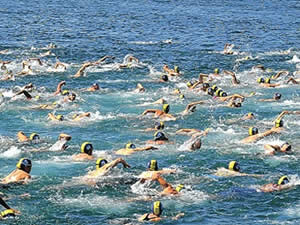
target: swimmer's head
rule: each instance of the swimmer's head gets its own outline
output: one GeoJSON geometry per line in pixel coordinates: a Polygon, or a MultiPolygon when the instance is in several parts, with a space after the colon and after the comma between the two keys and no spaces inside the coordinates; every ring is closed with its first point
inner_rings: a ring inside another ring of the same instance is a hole
{"type": "Polygon", "coordinates": [[[254,114],[251,112],[250,112],[246,115],[249,117],[254,117],[254,114]]]}
{"type": "Polygon", "coordinates": [[[191,112],[195,112],[196,110],[196,105],[192,106],[189,110],[191,112]]]}
{"type": "Polygon", "coordinates": [[[221,92],[220,92],[219,96],[222,97],[226,97],[227,95],[227,93],[223,91],[221,92]]]}
{"type": "Polygon", "coordinates": [[[289,181],[289,180],[287,176],[282,176],[278,181],[278,185],[284,185],[290,182],[289,181]]]}
{"type": "Polygon", "coordinates": [[[159,140],[165,141],[169,140],[168,139],[163,132],[158,131],[158,133],[157,131],[154,135],[154,140],[157,141],[161,141],[159,140]]]}
{"type": "Polygon", "coordinates": [[[202,144],[201,140],[199,137],[191,146],[191,150],[193,150],[200,149],[202,144]]]}
{"type": "Polygon", "coordinates": [[[7,68],[3,63],[1,66],[1,70],[6,70],[7,68]]]}
{"type": "Polygon", "coordinates": [[[72,119],[75,119],[80,115],[76,113],[76,115],[75,113],[72,117],[72,119]]]}
{"type": "Polygon", "coordinates": [[[100,89],[99,88],[99,87],[98,83],[95,83],[91,86],[96,90],[100,89]]]}
{"type": "Polygon", "coordinates": [[[283,127],[283,120],[281,119],[279,119],[275,121],[275,126],[276,128],[283,127]]]}
{"type": "Polygon", "coordinates": [[[224,91],[223,90],[219,88],[215,91],[216,96],[219,96],[220,98],[220,93],[224,91]]]}
{"type": "Polygon", "coordinates": [[[274,96],[275,101],[276,100],[280,100],[281,98],[281,94],[279,93],[275,93],[274,96]]]}
{"type": "Polygon", "coordinates": [[[26,171],[24,172],[30,173],[32,165],[31,160],[23,158],[21,158],[17,164],[16,167],[21,170],[26,171]]]}
{"type": "Polygon", "coordinates": [[[228,168],[229,170],[239,172],[240,171],[240,167],[238,163],[235,161],[231,161],[228,166],[228,168]]]}
{"type": "Polygon", "coordinates": [[[137,147],[132,143],[127,143],[125,146],[126,149],[134,149],[137,147]]]}
{"type": "Polygon", "coordinates": [[[40,136],[36,133],[32,133],[29,138],[31,141],[36,141],[40,139],[40,136]]]}
{"type": "Polygon", "coordinates": [[[148,169],[151,171],[157,171],[158,169],[158,165],[157,160],[151,160],[148,164],[148,169]]]}
{"type": "Polygon", "coordinates": [[[281,152],[290,152],[292,148],[292,146],[287,142],[283,144],[280,149],[281,152]]]}
{"type": "Polygon", "coordinates": [[[210,87],[209,83],[204,83],[202,84],[203,88],[204,90],[205,88],[205,90],[210,87]]]}
{"type": "Polygon", "coordinates": [[[176,188],[176,191],[179,192],[184,188],[184,185],[183,184],[179,184],[176,188]]]}
{"type": "Polygon", "coordinates": [[[174,71],[177,73],[181,72],[180,71],[178,66],[174,66],[174,71]]]}
{"type": "Polygon", "coordinates": [[[182,93],[179,97],[181,99],[185,99],[185,97],[182,93]]]}
{"type": "Polygon", "coordinates": [[[160,201],[157,201],[153,203],[152,212],[153,214],[159,217],[161,214],[163,210],[162,205],[160,201]]]}
{"type": "Polygon", "coordinates": [[[266,78],[265,80],[265,84],[266,83],[270,84],[270,80],[272,80],[270,78],[266,78]]]}
{"type": "Polygon", "coordinates": [[[162,122],[156,122],[155,124],[155,128],[156,130],[160,130],[164,129],[164,122],[160,121],[162,122]]]}
{"type": "Polygon", "coordinates": [[[265,82],[264,78],[261,77],[257,79],[257,83],[264,83],[265,82]]]}
{"type": "Polygon", "coordinates": [[[213,96],[214,94],[214,92],[212,88],[207,88],[207,94],[213,96]]]}
{"type": "Polygon", "coordinates": [[[59,114],[57,116],[56,114],[56,119],[60,121],[63,121],[64,118],[63,115],[59,114]]]}
{"type": "Polygon", "coordinates": [[[216,92],[218,89],[219,88],[215,85],[214,85],[211,87],[214,92],[216,92]]]}
{"type": "Polygon", "coordinates": [[[15,217],[15,214],[13,210],[11,209],[7,209],[3,211],[0,213],[0,214],[2,218],[13,217],[15,217]]]}
{"type": "Polygon", "coordinates": [[[188,88],[191,88],[193,85],[194,84],[190,81],[189,80],[186,84],[188,88]]]}
{"type": "Polygon", "coordinates": [[[162,75],[161,78],[161,80],[167,82],[168,80],[168,76],[166,75],[162,75]]]}
{"type": "Polygon", "coordinates": [[[258,129],[255,127],[250,127],[248,131],[249,135],[250,136],[258,134],[258,129]]]}
{"type": "Polygon", "coordinates": [[[93,147],[91,143],[89,142],[84,142],[83,144],[82,142],[81,148],[81,152],[89,155],[92,155],[93,149],[93,147]]]}
{"type": "Polygon", "coordinates": [[[103,166],[109,162],[105,159],[103,158],[98,158],[96,162],[96,169],[99,169],[103,166]]]}
{"type": "Polygon", "coordinates": [[[64,90],[60,93],[65,96],[68,95],[69,95],[70,91],[69,93],[69,90],[64,90]]]}
{"type": "Polygon", "coordinates": [[[76,94],[75,93],[71,93],[68,95],[68,99],[71,101],[74,101],[76,98],[76,94]]]}
{"type": "Polygon", "coordinates": [[[214,71],[215,74],[219,74],[219,68],[215,68],[214,71]]]}
{"type": "Polygon", "coordinates": [[[168,113],[169,113],[170,108],[169,104],[163,104],[163,108],[162,106],[163,112],[168,113]]]}
{"type": "Polygon", "coordinates": [[[179,88],[176,88],[174,91],[175,94],[180,94],[181,92],[179,88]]]}

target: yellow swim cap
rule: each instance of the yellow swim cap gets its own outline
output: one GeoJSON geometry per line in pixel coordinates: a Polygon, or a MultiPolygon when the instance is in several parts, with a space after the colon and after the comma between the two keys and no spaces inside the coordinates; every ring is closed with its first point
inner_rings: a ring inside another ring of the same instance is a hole
{"type": "Polygon", "coordinates": [[[217,94],[215,95],[220,97],[220,94],[223,90],[219,88],[218,88],[215,93],[217,94]]]}
{"type": "Polygon", "coordinates": [[[250,127],[248,131],[249,135],[250,136],[258,134],[258,129],[254,127],[250,127]]]}
{"type": "Polygon", "coordinates": [[[57,103],[55,100],[52,104],[52,105],[56,105],[57,103]]]}
{"type": "Polygon", "coordinates": [[[106,160],[103,158],[98,158],[96,162],[96,169],[98,169],[102,167],[103,166],[108,163],[107,160],[106,160]]]}
{"type": "Polygon", "coordinates": [[[11,209],[7,209],[1,212],[1,217],[6,218],[4,217],[11,216],[15,216],[15,214],[13,210],[11,209]]]}
{"type": "Polygon", "coordinates": [[[63,115],[60,114],[56,116],[56,119],[60,121],[64,120],[63,119],[63,115]]]}
{"type": "Polygon", "coordinates": [[[214,92],[219,88],[215,85],[214,84],[211,88],[214,92]]]}
{"type": "Polygon", "coordinates": [[[275,126],[276,128],[283,127],[283,120],[279,119],[275,121],[275,126]]]}
{"type": "Polygon", "coordinates": [[[163,104],[163,108],[162,106],[163,112],[168,113],[170,108],[169,104],[163,104]]]}
{"type": "Polygon", "coordinates": [[[153,209],[152,210],[154,215],[159,216],[161,215],[162,211],[162,205],[160,201],[157,201],[153,203],[153,209]]]}
{"type": "Polygon", "coordinates": [[[191,85],[193,85],[190,81],[186,83],[187,87],[189,87],[189,88],[193,86],[191,85]]]}
{"type": "Polygon", "coordinates": [[[283,185],[289,183],[289,180],[287,176],[282,176],[278,181],[278,185],[283,185]]]}
{"type": "Polygon", "coordinates": [[[179,192],[184,188],[184,185],[183,184],[179,184],[176,188],[176,191],[179,192]]]}
{"type": "Polygon", "coordinates": [[[214,71],[215,74],[219,74],[219,69],[217,68],[215,68],[214,71]]]}
{"type": "Polygon", "coordinates": [[[63,95],[68,95],[69,94],[69,90],[64,90],[60,93],[63,95]]]}
{"type": "Polygon", "coordinates": [[[79,115],[80,114],[74,114],[72,117],[73,120],[77,118],[79,115]]]}
{"type": "Polygon", "coordinates": [[[29,138],[31,141],[34,140],[40,139],[39,135],[36,133],[32,133],[29,138]]]}
{"type": "Polygon", "coordinates": [[[179,88],[177,88],[173,91],[177,94],[180,94],[181,92],[179,88]]]}
{"type": "Polygon", "coordinates": [[[40,98],[40,96],[38,95],[34,97],[36,98],[35,99],[39,100],[40,98]]]}
{"type": "Polygon", "coordinates": [[[228,166],[228,168],[229,170],[239,172],[240,170],[239,164],[235,161],[231,161],[228,166]]]}
{"type": "Polygon", "coordinates": [[[180,97],[180,99],[184,99],[186,97],[182,94],[178,97],[180,97]]]}
{"type": "Polygon", "coordinates": [[[246,115],[250,116],[254,116],[255,115],[251,112],[250,112],[246,115]]]}
{"type": "Polygon", "coordinates": [[[152,160],[148,163],[148,167],[150,171],[157,171],[158,169],[158,167],[157,160],[152,160]]]}
{"type": "Polygon", "coordinates": [[[134,149],[137,147],[132,143],[127,143],[125,147],[127,149],[134,149]]]}
{"type": "Polygon", "coordinates": [[[270,82],[270,78],[266,78],[265,80],[266,81],[264,82],[269,84],[270,82]]]}
{"type": "Polygon", "coordinates": [[[23,158],[21,158],[16,165],[17,168],[23,170],[24,172],[26,168],[31,168],[32,166],[31,160],[23,158]]]}
{"type": "Polygon", "coordinates": [[[91,143],[89,142],[84,142],[83,144],[82,142],[81,148],[81,152],[84,153],[89,154],[87,155],[92,155],[93,147],[91,143]]]}
{"type": "Polygon", "coordinates": [[[264,81],[265,83],[264,78],[261,77],[257,79],[257,83],[264,83],[264,81]]]}
{"type": "Polygon", "coordinates": [[[177,73],[179,73],[179,67],[178,66],[174,66],[174,71],[177,73]]]}

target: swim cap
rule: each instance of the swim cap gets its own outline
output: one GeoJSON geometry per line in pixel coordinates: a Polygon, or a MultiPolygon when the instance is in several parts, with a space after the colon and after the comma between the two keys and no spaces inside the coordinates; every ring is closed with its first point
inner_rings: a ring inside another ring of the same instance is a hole
{"type": "Polygon", "coordinates": [[[227,95],[227,93],[223,91],[221,92],[220,92],[219,96],[222,97],[226,97],[227,95]]]}
{"type": "MultiPolygon", "coordinates": [[[[32,165],[31,160],[23,158],[21,158],[17,164],[16,166],[17,168],[22,170],[26,172],[27,172],[26,169],[26,168],[31,169],[32,165]]],[[[29,171],[30,173],[30,170],[29,171]]]]}
{"type": "Polygon", "coordinates": [[[168,140],[163,132],[158,131],[158,133],[157,131],[154,135],[155,138],[154,139],[155,141],[162,140],[168,140]]]}
{"type": "Polygon", "coordinates": [[[229,170],[239,172],[240,170],[239,164],[235,161],[231,161],[228,166],[228,168],[229,170]]]}
{"type": "Polygon", "coordinates": [[[69,93],[69,90],[64,90],[60,93],[65,96],[65,95],[69,95],[70,91],[69,93]]]}
{"type": "Polygon", "coordinates": [[[281,98],[281,94],[279,93],[275,93],[274,95],[274,99],[277,100],[279,100],[281,98]]]}
{"type": "Polygon", "coordinates": [[[177,93],[180,94],[181,92],[179,88],[177,88],[173,91],[177,94],[177,93]]]}
{"type": "Polygon", "coordinates": [[[266,81],[264,82],[269,84],[270,82],[270,78],[266,78],[265,80],[266,81]]]}
{"type": "Polygon", "coordinates": [[[285,152],[290,151],[291,151],[292,146],[287,142],[285,143],[280,147],[283,148],[283,146],[287,145],[286,150],[285,148],[285,152]]]}
{"type": "Polygon", "coordinates": [[[137,147],[132,143],[127,143],[125,146],[126,149],[134,149],[137,147]]]}
{"type": "Polygon", "coordinates": [[[160,130],[160,129],[164,129],[164,122],[160,121],[162,122],[156,122],[155,125],[155,129],[160,130]]]}
{"type": "Polygon", "coordinates": [[[191,81],[187,82],[186,84],[188,88],[192,87],[192,85],[193,85],[191,81]]]}
{"type": "Polygon", "coordinates": [[[62,121],[64,119],[63,115],[59,114],[60,115],[56,115],[56,119],[60,121],[62,121]]]}
{"type": "Polygon", "coordinates": [[[168,81],[168,76],[166,75],[162,75],[161,78],[161,80],[166,81],[168,81]]]}
{"type": "Polygon", "coordinates": [[[75,114],[71,117],[74,119],[78,117],[79,115],[80,114],[75,114]]]}
{"type": "Polygon", "coordinates": [[[169,104],[163,104],[162,108],[163,110],[163,112],[168,113],[170,108],[169,104]]]}
{"type": "Polygon", "coordinates": [[[214,71],[215,74],[219,74],[219,69],[217,68],[215,68],[214,71]]]}
{"type": "Polygon", "coordinates": [[[158,167],[157,160],[151,160],[148,164],[148,169],[151,171],[157,171],[158,169],[158,167]]]}
{"type": "Polygon", "coordinates": [[[276,128],[281,127],[283,127],[283,120],[279,119],[275,121],[275,126],[276,128]]]}
{"type": "Polygon", "coordinates": [[[35,99],[39,100],[40,98],[40,96],[38,95],[34,97],[36,98],[35,99]]]}
{"type": "Polygon", "coordinates": [[[214,85],[211,87],[214,92],[219,88],[215,85],[214,85]]]}
{"type": "Polygon", "coordinates": [[[32,133],[29,138],[31,141],[34,140],[39,140],[40,138],[38,134],[36,133],[32,133]]]}
{"type": "Polygon", "coordinates": [[[176,191],[179,192],[184,188],[184,185],[180,184],[176,187],[176,191]]]}
{"type": "Polygon", "coordinates": [[[152,211],[154,215],[159,216],[161,215],[162,211],[163,211],[161,202],[159,201],[157,201],[153,203],[152,211]]]}
{"type": "Polygon", "coordinates": [[[82,142],[81,148],[81,152],[84,153],[89,154],[87,155],[92,155],[93,147],[91,143],[89,142],[84,142],[83,144],[82,142]]]}
{"type": "Polygon", "coordinates": [[[93,83],[95,84],[91,85],[97,89],[99,89],[99,87],[98,83],[93,83]]]}
{"type": "Polygon", "coordinates": [[[251,112],[250,112],[246,115],[250,116],[254,116],[255,115],[251,112]]]}
{"type": "Polygon", "coordinates": [[[289,180],[287,176],[282,176],[278,181],[278,185],[283,185],[289,183],[289,180]]]}
{"type": "Polygon", "coordinates": [[[214,92],[212,88],[208,88],[207,90],[207,94],[213,96],[214,94],[214,92]]]}
{"type": "Polygon", "coordinates": [[[220,98],[220,94],[223,90],[219,88],[215,91],[216,96],[219,96],[220,98]]]}
{"type": "Polygon", "coordinates": [[[209,83],[204,83],[202,84],[203,88],[205,88],[206,89],[210,87],[209,83]]]}
{"type": "Polygon", "coordinates": [[[258,134],[258,129],[254,127],[250,127],[248,131],[249,135],[250,136],[258,134]]]}
{"type": "Polygon", "coordinates": [[[13,216],[11,217],[15,217],[15,214],[13,210],[11,209],[7,209],[1,212],[1,217],[3,218],[13,216]]]}
{"type": "Polygon", "coordinates": [[[174,66],[174,71],[177,73],[179,73],[179,67],[178,66],[174,66]]]}
{"type": "Polygon", "coordinates": [[[234,106],[237,107],[241,107],[242,106],[241,102],[237,102],[239,103],[234,103],[234,106]]]}
{"type": "Polygon", "coordinates": [[[96,169],[98,169],[102,167],[103,166],[108,163],[107,160],[106,160],[102,158],[98,158],[96,162],[96,169]]]}
{"type": "Polygon", "coordinates": [[[257,81],[257,83],[264,83],[264,78],[258,78],[257,81]]]}
{"type": "Polygon", "coordinates": [[[180,99],[184,99],[186,97],[182,94],[178,97],[180,97],[180,99]]]}

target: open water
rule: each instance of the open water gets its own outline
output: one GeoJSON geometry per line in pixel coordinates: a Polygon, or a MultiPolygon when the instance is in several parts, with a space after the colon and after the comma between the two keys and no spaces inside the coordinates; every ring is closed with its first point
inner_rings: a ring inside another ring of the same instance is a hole
{"type": "Polygon", "coordinates": [[[152,201],[131,201],[136,198],[162,190],[156,184],[141,190],[131,186],[141,172],[146,171],[148,160],[157,159],[160,168],[178,168],[178,173],[164,177],[173,185],[183,183],[186,187],[180,197],[162,197],[154,196],[154,200],[160,199],[164,207],[162,224],[300,224],[299,140],[300,122],[299,116],[286,116],[284,122],[286,130],[280,135],[271,136],[253,144],[242,145],[239,141],[245,137],[249,126],[257,126],[261,132],[273,126],[272,120],[283,110],[300,110],[299,85],[286,85],[284,76],[277,81],[281,86],[275,89],[260,88],[255,81],[259,76],[267,77],[281,70],[288,70],[291,74],[300,69],[300,2],[296,0],[244,0],[181,1],[169,0],[98,1],[94,0],[5,1],[0,0],[0,51],[5,50],[0,56],[0,60],[11,60],[7,67],[15,73],[20,72],[22,60],[40,56],[50,49],[52,54],[42,58],[43,66],[33,64],[34,75],[20,77],[16,76],[15,81],[1,81],[0,90],[6,98],[0,107],[0,176],[4,177],[13,170],[21,157],[31,158],[33,165],[31,173],[33,180],[28,184],[2,188],[1,192],[10,197],[7,204],[23,212],[17,219],[0,222],[6,224],[138,224],[137,217],[151,210],[152,201]],[[95,157],[101,156],[111,160],[117,158],[113,151],[122,148],[129,140],[139,146],[145,146],[145,141],[153,138],[153,132],[143,132],[148,127],[152,127],[157,120],[139,115],[147,108],[160,109],[159,105],[146,105],[162,97],[171,105],[171,112],[178,120],[166,122],[165,132],[174,144],[159,147],[158,151],[142,152],[123,158],[131,165],[130,169],[117,168],[107,177],[100,180],[97,188],[77,183],[76,178],[95,168],[95,161],[76,163],[71,160],[71,155],[79,153],[81,142],[88,141],[93,144],[95,157]],[[235,71],[242,85],[232,87],[229,76],[214,82],[229,94],[238,93],[246,95],[253,91],[257,94],[245,100],[242,108],[228,108],[202,93],[196,94],[188,90],[185,83],[192,79],[197,79],[199,72],[210,73],[215,69],[235,71]],[[62,122],[49,122],[46,115],[52,110],[31,110],[32,106],[56,101],[61,97],[53,97],[56,86],[62,80],[66,81],[66,88],[79,94],[75,102],[54,110],[67,118],[62,122]],[[202,148],[194,152],[185,151],[184,143],[189,137],[174,134],[180,128],[212,129],[210,133],[202,139],[202,148]],[[221,178],[212,175],[218,167],[226,167],[230,160],[238,160],[244,173],[263,174],[260,178],[243,177],[221,178]],[[288,175],[294,185],[292,189],[276,193],[261,193],[248,190],[277,180],[281,175],[288,175]],[[41,96],[41,100],[27,101],[22,96],[13,101],[9,101],[17,86],[21,86],[33,82],[41,96]],[[267,143],[280,144],[286,141],[292,143],[293,155],[263,156],[263,145],[267,143]],[[35,149],[50,148],[61,132],[73,135],[68,150],[61,152],[31,152],[35,149]],[[105,66],[87,68],[84,76],[76,79],[71,78],[84,62],[97,60],[106,54],[116,57],[105,66]],[[167,83],[158,82],[164,62],[171,67],[178,65],[184,75],[167,83]],[[34,132],[40,133],[42,144],[22,144],[17,142],[16,134],[20,129],[27,134],[34,132]],[[181,112],[190,101],[209,100],[207,104],[198,106],[196,112],[187,116],[180,116],[181,112]],[[117,69],[127,54],[135,55],[142,63],[131,68],[117,69]],[[71,122],[72,114],[87,111],[92,113],[91,118],[78,122],[71,122]],[[257,116],[255,120],[236,123],[229,122],[240,117],[251,111],[257,116]],[[276,91],[282,93],[282,99],[275,103],[260,103],[259,98],[271,98],[276,91]],[[100,83],[101,91],[93,93],[79,91],[96,82],[100,83]],[[235,43],[234,55],[221,54],[225,43],[235,43]],[[69,64],[66,71],[57,71],[52,68],[57,60],[69,64]],[[146,89],[145,93],[137,94],[132,91],[140,81],[146,89]],[[186,97],[184,101],[171,93],[176,88],[180,88],[186,97]],[[254,71],[252,67],[259,64],[269,68],[266,72],[254,71]],[[180,212],[186,213],[184,217],[176,221],[170,218],[180,212]],[[17,196],[28,192],[31,197],[23,198],[17,196]],[[56,48],[48,49],[50,43],[56,44],[56,48]]]}

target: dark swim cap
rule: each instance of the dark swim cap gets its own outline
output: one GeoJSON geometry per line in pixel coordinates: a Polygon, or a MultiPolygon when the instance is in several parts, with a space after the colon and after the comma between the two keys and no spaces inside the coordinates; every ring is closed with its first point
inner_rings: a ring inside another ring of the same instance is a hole
{"type": "Polygon", "coordinates": [[[209,83],[203,83],[202,87],[203,85],[203,89],[204,87],[205,89],[210,87],[209,83]]]}
{"type": "Polygon", "coordinates": [[[103,158],[99,158],[98,160],[97,158],[96,165],[96,169],[98,169],[102,167],[103,166],[109,162],[107,160],[103,158]]]}
{"type": "Polygon", "coordinates": [[[32,166],[31,160],[23,158],[21,158],[17,164],[16,166],[17,168],[22,170],[25,171],[27,167],[28,168],[31,168],[32,166]]]}
{"type": "Polygon", "coordinates": [[[278,100],[281,99],[281,94],[279,93],[275,93],[274,95],[274,99],[278,100]]]}
{"type": "Polygon", "coordinates": [[[208,88],[207,90],[207,94],[213,96],[214,94],[214,92],[212,88],[208,88]]]}
{"type": "Polygon", "coordinates": [[[84,142],[83,144],[82,142],[81,148],[81,152],[84,153],[89,154],[87,155],[92,155],[93,147],[91,143],[89,142],[84,142]]]}
{"type": "Polygon", "coordinates": [[[154,140],[156,141],[161,140],[168,140],[163,132],[157,132],[154,134],[155,138],[154,140]]]}
{"type": "Polygon", "coordinates": [[[258,129],[254,127],[250,127],[248,131],[249,135],[250,136],[258,134],[258,129]]]}
{"type": "Polygon", "coordinates": [[[168,76],[167,75],[163,75],[162,74],[161,79],[166,82],[167,80],[168,82],[168,76]]]}
{"type": "Polygon", "coordinates": [[[170,109],[170,108],[169,104],[164,104],[162,108],[163,110],[163,112],[168,113],[170,109]]]}
{"type": "Polygon", "coordinates": [[[156,122],[155,125],[155,129],[160,130],[160,129],[164,129],[164,122],[156,122]]]}

